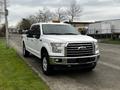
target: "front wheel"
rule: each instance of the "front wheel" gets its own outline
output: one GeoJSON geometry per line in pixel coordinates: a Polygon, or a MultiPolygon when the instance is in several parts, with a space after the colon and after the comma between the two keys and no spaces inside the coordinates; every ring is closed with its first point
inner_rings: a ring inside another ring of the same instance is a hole
{"type": "Polygon", "coordinates": [[[50,66],[49,62],[49,58],[48,54],[46,54],[42,56],[42,70],[45,75],[50,75],[51,74],[53,69],[52,70],[52,66],[50,66]]]}

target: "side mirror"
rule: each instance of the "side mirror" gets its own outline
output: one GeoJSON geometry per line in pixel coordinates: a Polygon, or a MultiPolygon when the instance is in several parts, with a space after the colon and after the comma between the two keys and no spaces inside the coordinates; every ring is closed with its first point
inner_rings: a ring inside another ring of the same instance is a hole
{"type": "Polygon", "coordinates": [[[25,34],[29,34],[30,32],[30,30],[26,30],[25,34]]]}
{"type": "Polygon", "coordinates": [[[33,35],[34,38],[39,39],[40,38],[40,34],[36,34],[38,35],[33,35]]]}
{"type": "Polygon", "coordinates": [[[32,38],[33,38],[33,35],[31,30],[27,30],[29,31],[26,31],[27,37],[32,38]]]}
{"type": "Polygon", "coordinates": [[[33,38],[33,35],[27,34],[27,37],[32,38],[33,38]]]}

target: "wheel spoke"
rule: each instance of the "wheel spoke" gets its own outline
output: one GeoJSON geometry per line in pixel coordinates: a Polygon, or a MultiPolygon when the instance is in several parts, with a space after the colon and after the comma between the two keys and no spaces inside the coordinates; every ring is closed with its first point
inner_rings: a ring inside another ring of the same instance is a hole
{"type": "Polygon", "coordinates": [[[47,71],[47,62],[46,58],[43,58],[43,67],[44,71],[47,71]]]}

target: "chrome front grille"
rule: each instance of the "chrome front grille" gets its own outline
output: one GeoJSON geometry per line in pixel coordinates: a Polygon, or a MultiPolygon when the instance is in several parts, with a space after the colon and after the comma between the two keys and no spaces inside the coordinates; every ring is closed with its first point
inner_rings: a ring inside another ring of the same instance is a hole
{"type": "Polygon", "coordinates": [[[93,43],[69,43],[66,48],[66,56],[71,57],[81,56],[85,56],[94,55],[94,47],[93,43]]]}

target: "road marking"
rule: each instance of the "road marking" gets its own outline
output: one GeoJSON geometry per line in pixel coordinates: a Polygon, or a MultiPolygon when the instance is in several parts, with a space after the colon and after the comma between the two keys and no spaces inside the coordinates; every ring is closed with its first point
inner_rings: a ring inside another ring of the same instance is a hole
{"type": "Polygon", "coordinates": [[[110,67],[114,69],[120,70],[120,66],[119,66],[112,64],[107,63],[102,61],[99,61],[100,64],[110,67]]]}

